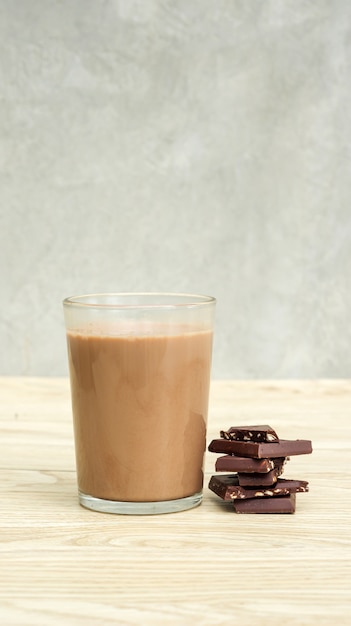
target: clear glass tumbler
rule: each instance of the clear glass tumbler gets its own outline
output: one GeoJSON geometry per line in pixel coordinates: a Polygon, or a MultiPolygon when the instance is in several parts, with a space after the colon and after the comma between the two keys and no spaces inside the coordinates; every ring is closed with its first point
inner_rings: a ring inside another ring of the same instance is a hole
{"type": "Polygon", "coordinates": [[[103,512],[126,514],[146,514],[175,512],[191,508],[201,503],[203,486],[203,462],[205,449],[215,301],[213,297],[197,295],[165,293],[104,293],[66,298],[63,303],[67,338],[75,443],[77,476],[80,503],[87,508],[103,512]]]}

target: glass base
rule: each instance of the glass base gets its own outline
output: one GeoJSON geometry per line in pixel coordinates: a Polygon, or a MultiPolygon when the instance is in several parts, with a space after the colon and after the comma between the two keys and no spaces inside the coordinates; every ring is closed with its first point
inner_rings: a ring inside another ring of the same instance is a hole
{"type": "Polygon", "coordinates": [[[98,498],[79,492],[79,503],[84,507],[95,511],[114,514],[137,515],[146,515],[170,513],[179,512],[193,508],[201,504],[203,495],[202,491],[190,496],[173,500],[150,502],[133,502],[106,500],[98,498]]]}

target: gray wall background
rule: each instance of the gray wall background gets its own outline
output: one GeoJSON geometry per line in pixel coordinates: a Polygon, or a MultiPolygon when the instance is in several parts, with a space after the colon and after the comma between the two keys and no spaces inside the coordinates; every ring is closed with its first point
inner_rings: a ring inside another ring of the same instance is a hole
{"type": "Polygon", "coordinates": [[[340,0],[0,0],[0,252],[1,256],[0,373],[12,375],[66,375],[66,352],[61,301],[65,296],[94,291],[153,290],[203,292],[218,297],[213,373],[214,378],[351,377],[350,286],[351,256],[350,158],[351,134],[351,1],[340,0]]]}

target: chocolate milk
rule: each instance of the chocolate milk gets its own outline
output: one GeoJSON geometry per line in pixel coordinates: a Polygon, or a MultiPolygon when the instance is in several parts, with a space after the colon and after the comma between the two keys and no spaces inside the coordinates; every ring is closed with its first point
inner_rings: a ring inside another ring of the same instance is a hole
{"type": "Polygon", "coordinates": [[[75,438],[78,487],[81,492],[102,499],[132,502],[151,502],[183,498],[201,491],[203,483],[203,459],[206,441],[206,428],[212,341],[212,332],[187,330],[183,328],[171,335],[161,333],[147,336],[113,336],[67,332],[75,438]]]}

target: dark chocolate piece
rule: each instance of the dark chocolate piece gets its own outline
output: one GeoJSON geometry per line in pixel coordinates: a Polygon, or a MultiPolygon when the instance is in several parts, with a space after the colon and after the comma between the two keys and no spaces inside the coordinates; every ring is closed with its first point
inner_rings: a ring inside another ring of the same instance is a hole
{"type": "Polygon", "coordinates": [[[284,467],[286,460],[285,458],[278,458],[271,461],[274,465],[274,468],[270,471],[266,473],[254,473],[238,472],[238,478],[240,486],[257,487],[269,486],[275,484],[279,476],[283,473],[284,467]]]}
{"type": "Polygon", "coordinates": [[[234,441],[223,439],[214,439],[210,444],[208,448],[210,452],[225,453],[231,453],[242,457],[263,458],[273,458],[290,456],[294,455],[309,454],[312,452],[312,443],[308,440],[280,440],[279,442],[269,443],[246,442],[238,441],[234,441]]]}
{"type": "Polygon", "coordinates": [[[220,433],[221,438],[229,440],[241,441],[264,442],[270,443],[279,441],[279,438],[275,430],[268,425],[253,425],[251,426],[235,426],[228,429],[227,431],[221,430],[220,433]]]}
{"type": "Polygon", "coordinates": [[[288,496],[284,496],[271,498],[254,498],[239,500],[235,500],[233,504],[236,513],[255,514],[269,514],[273,513],[282,514],[292,514],[295,512],[296,498],[295,492],[288,496]]]}
{"type": "Polygon", "coordinates": [[[292,493],[308,491],[308,482],[298,480],[278,479],[274,486],[266,487],[244,487],[239,485],[239,480],[237,474],[230,474],[222,475],[218,474],[212,476],[209,483],[209,489],[226,501],[249,498],[273,497],[289,495],[292,493]]]}
{"type": "Polygon", "coordinates": [[[233,455],[226,455],[217,458],[215,465],[216,472],[238,472],[246,474],[261,474],[267,473],[277,468],[281,469],[281,473],[282,473],[285,462],[289,460],[289,457],[269,459],[255,459],[248,457],[240,457],[233,455]]]}
{"type": "Polygon", "coordinates": [[[215,465],[215,469],[219,472],[223,471],[227,472],[266,473],[274,469],[274,461],[269,459],[253,459],[249,457],[240,457],[232,455],[225,455],[217,458],[215,465]]]}
{"type": "Polygon", "coordinates": [[[239,485],[243,487],[268,487],[273,485],[277,482],[279,474],[278,469],[274,469],[269,472],[264,474],[246,473],[238,473],[238,477],[239,485]]]}

